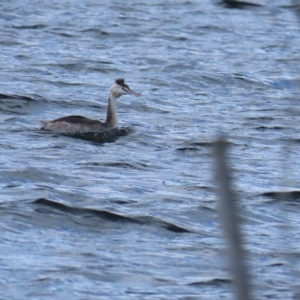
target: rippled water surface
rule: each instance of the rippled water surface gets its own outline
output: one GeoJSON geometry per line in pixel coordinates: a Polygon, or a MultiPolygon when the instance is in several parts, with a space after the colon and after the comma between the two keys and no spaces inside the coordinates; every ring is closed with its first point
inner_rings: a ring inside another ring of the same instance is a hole
{"type": "Polygon", "coordinates": [[[232,282],[218,215],[212,144],[218,134],[227,134],[231,146],[229,152],[234,181],[243,209],[245,241],[256,299],[291,299],[296,292],[297,280],[291,278],[299,266],[296,261],[299,256],[300,196],[299,162],[300,158],[299,112],[300,52],[299,23],[287,1],[259,1],[264,6],[233,9],[215,1],[110,1],[82,0],[58,1],[2,0],[0,4],[0,127],[1,240],[0,289],[1,299],[233,299],[232,282]],[[143,94],[138,98],[123,96],[118,102],[120,129],[110,132],[73,136],[40,131],[40,120],[49,120],[70,114],[104,120],[109,89],[115,79],[123,76],[133,90],[143,94]],[[290,190],[294,192],[288,197],[279,197],[290,190]]]}

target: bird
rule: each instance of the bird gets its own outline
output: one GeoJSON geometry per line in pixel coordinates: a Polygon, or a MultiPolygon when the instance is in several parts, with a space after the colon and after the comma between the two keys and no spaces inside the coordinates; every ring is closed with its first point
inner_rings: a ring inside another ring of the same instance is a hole
{"type": "Polygon", "coordinates": [[[117,128],[119,124],[118,123],[117,109],[116,105],[117,99],[123,95],[128,95],[140,96],[140,94],[133,91],[130,88],[125,82],[124,78],[120,78],[115,80],[114,84],[111,86],[108,100],[107,113],[105,123],[98,120],[95,120],[81,116],[75,115],[67,116],[56,119],[52,121],[42,121],[42,130],[52,131],[56,132],[67,133],[78,133],[97,132],[103,130],[107,130],[117,128]]]}

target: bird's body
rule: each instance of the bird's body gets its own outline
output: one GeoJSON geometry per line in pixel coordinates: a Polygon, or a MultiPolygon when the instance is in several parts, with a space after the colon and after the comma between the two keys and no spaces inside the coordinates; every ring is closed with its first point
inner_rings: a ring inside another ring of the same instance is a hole
{"type": "Polygon", "coordinates": [[[106,121],[104,122],[99,121],[80,116],[73,115],[59,118],[52,121],[42,121],[43,124],[42,129],[47,130],[58,132],[76,133],[95,132],[102,130],[112,129],[118,127],[118,119],[117,115],[116,102],[119,97],[123,95],[129,94],[139,96],[139,94],[132,91],[126,83],[125,85],[124,79],[117,79],[113,85],[110,90],[110,95],[108,101],[106,121]]]}
{"type": "Polygon", "coordinates": [[[74,132],[72,133],[80,132],[84,133],[85,132],[96,132],[100,130],[108,129],[110,129],[101,122],[100,121],[87,118],[80,116],[73,115],[71,116],[64,117],[48,122],[50,121],[42,121],[43,125],[41,129],[48,130],[59,132],[70,132],[68,133],[74,132]]]}

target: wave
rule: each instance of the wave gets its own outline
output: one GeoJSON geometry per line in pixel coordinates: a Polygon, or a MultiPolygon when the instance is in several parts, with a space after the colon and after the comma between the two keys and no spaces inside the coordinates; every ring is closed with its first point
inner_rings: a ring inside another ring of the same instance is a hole
{"type": "Polygon", "coordinates": [[[272,198],[276,200],[284,200],[299,201],[300,199],[300,191],[294,190],[292,191],[280,191],[266,192],[259,195],[260,196],[264,196],[270,198],[272,198]]]}
{"type": "Polygon", "coordinates": [[[43,198],[39,198],[32,203],[37,206],[36,211],[44,214],[63,213],[67,215],[80,216],[85,218],[92,217],[110,222],[134,223],[135,224],[152,226],[165,229],[172,232],[179,233],[190,233],[191,231],[183,227],[152,216],[138,216],[134,217],[126,216],[105,210],[100,210],[88,208],[74,207],[54,201],[43,198]]]}

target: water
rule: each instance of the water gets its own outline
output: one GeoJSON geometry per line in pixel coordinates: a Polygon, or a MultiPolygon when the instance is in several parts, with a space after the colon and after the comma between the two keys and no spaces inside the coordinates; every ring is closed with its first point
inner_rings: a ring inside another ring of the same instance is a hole
{"type": "Polygon", "coordinates": [[[287,1],[259,1],[265,6],[231,9],[211,1],[104,1],[3,1],[0,5],[0,49],[1,169],[0,174],[1,234],[0,299],[233,299],[232,282],[218,216],[211,143],[220,132],[226,134],[231,144],[229,156],[245,222],[243,226],[256,299],[292,299],[299,282],[291,277],[297,268],[299,228],[299,111],[298,107],[300,58],[299,24],[287,1]],[[143,93],[140,98],[123,96],[117,104],[121,128],[111,135],[68,136],[40,131],[40,120],[49,120],[66,115],[75,114],[103,120],[110,86],[118,77],[124,77],[132,90],[143,93]],[[292,198],[284,200],[273,193],[293,190],[292,198]]]}

